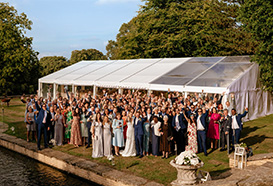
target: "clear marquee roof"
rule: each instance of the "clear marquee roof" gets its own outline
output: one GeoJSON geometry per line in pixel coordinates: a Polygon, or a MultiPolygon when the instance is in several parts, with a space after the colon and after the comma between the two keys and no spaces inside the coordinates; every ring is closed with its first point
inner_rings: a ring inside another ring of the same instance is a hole
{"type": "Polygon", "coordinates": [[[94,86],[116,88],[141,89],[166,91],[170,88],[171,91],[178,91],[199,92],[202,90],[213,93],[220,93],[226,90],[230,84],[240,77],[254,65],[254,64],[250,62],[250,57],[246,56],[229,56],[227,57],[204,57],[182,58],[170,58],[122,60],[81,61],[77,63],[39,79],[39,83],[53,83],[63,85],[90,86],[94,86]]]}

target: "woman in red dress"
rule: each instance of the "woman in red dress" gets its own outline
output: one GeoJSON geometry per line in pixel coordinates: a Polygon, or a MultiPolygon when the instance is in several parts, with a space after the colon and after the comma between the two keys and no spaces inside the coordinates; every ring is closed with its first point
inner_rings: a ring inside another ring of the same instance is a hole
{"type": "Polygon", "coordinates": [[[219,138],[219,121],[221,117],[219,113],[218,115],[216,108],[214,106],[212,109],[212,114],[210,116],[210,120],[208,128],[207,137],[210,138],[211,142],[211,149],[216,149],[217,147],[218,142],[219,138]],[[213,145],[213,141],[215,142],[213,145]]]}
{"type": "Polygon", "coordinates": [[[126,137],[127,130],[128,126],[127,128],[127,122],[126,124],[127,118],[127,116],[125,111],[122,111],[122,118],[124,122],[123,127],[123,133],[124,141],[126,141],[127,135],[126,137]]]}

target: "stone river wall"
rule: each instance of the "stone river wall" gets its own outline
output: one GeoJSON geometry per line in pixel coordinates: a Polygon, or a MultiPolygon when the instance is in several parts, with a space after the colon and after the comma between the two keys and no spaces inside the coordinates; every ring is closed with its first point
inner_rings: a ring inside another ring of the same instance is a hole
{"type": "Polygon", "coordinates": [[[1,127],[0,132],[0,145],[6,148],[29,157],[34,159],[45,164],[66,172],[70,173],[90,181],[95,182],[102,185],[111,186],[127,186],[131,185],[140,186],[159,186],[162,185],[137,176],[116,170],[108,166],[101,165],[84,158],[77,157],[69,154],[47,148],[40,151],[37,150],[37,145],[33,143],[29,143],[22,139],[2,133],[6,127],[1,127]]]}

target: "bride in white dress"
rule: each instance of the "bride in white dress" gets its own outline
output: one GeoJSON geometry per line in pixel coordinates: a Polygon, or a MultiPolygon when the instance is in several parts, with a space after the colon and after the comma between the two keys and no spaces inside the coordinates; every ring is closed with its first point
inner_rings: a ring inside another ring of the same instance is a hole
{"type": "Polygon", "coordinates": [[[128,115],[127,121],[125,122],[127,122],[127,126],[128,126],[126,134],[127,138],[124,151],[122,152],[121,153],[123,157],[136,156],[135,139],[134,133],[133,120],[133,114],[130,112],[128,115]]]}
{"type": "Polygon", "coordinates": [[[103,137],[102,128],[103,124],[102,123],[101,114],[99,113],[96,114],[96,119],[94,120],[91,128],[92,134],[92,143],[93,147],[92,154],[92,158],[94,158],[103,157],[104,153],[103,152],[103,137]]]}

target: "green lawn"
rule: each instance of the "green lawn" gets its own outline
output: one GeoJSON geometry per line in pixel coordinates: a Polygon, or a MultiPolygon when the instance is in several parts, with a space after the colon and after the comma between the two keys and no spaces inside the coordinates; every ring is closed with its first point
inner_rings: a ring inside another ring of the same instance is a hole
{"type": "MultiPolygon", "coordinates": [[[[151,156],[145,157],[141,159],[134,157],[127,158],[123,157],[114,157],[115,164],[114,166],[105,158],[92,159],[91,154],[91,149],[85,149],[84,147],[76,148],[71,145],[65,145],[61,147],[54,147],[53,149],[68,153],[77,156],[85,157],[102,164],[111,166],[118,170],[124,171],[167,185],[172,181],[176,179],[176,171],[173,167],[169,165],[170,160],[176,158],[173,156],[168,159],[162,159],[159,157],[156,158],[151,156]]],[[[244,142],[254,150],[254,154],[273,152],[273,114],[265,117],[244,123],[244,126],[242,134],[241,141],[244,142]]],[[[4,122],[8,124],[9,128],[6,132],[8,134],[13,135],[26,140],[26,127],[23,121],[24,119],[24,115],[25,105],[17,98],[10,101],[10,107],[4,106],[4,122]],[[14,127],[14,132],[11,128],[14,127]]],[[[197,154],[205,164],[202,170],[209,171],[212,177],[214,178],[223,172],[229,170],[227,152],[221,152],[217,150],[212,152],[207,157],[202,154],[197,154]]]]}
{"type": "Polygon", "coordinates": [[[24,122],[25,104],[22,103],[19,98],[15,98],[11,100],[10,105],[9,107],[5,106],[7,105],[1,102],[1,111],[4,107],[4,119],[3,116],[3,112],[1,112],[1,122],[2,121],[10,126],[6,132],[6,134],[14,135],[18,137],[26,140],[26,126],[24,122]],[[11,129],[14,128],[14,130],[11,129]]]}
{"type": "Polygon", "coordinates": [[[273,115],[269,115],[269,116],[264,117],[251,121],[244,123],[244,126],[243,131],[241,137],[242,141],[252,148],[254,150],[254,154],[258,154],[265,153],[273,152],[273,115]]]}

